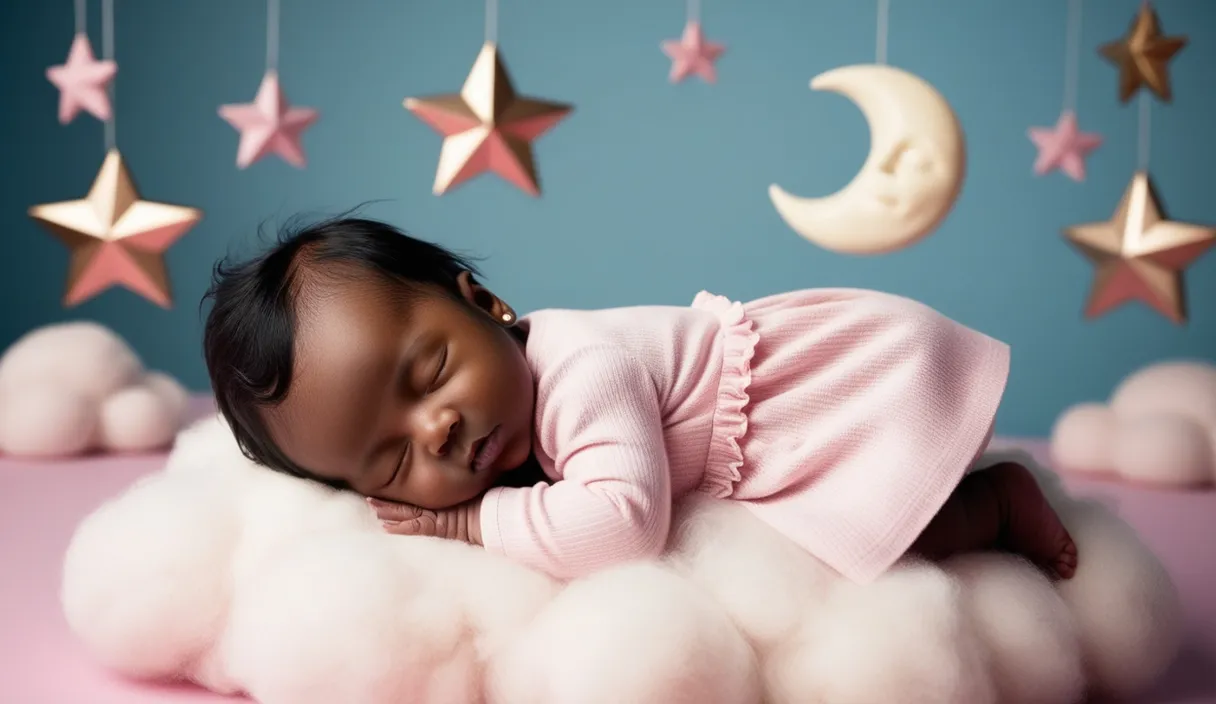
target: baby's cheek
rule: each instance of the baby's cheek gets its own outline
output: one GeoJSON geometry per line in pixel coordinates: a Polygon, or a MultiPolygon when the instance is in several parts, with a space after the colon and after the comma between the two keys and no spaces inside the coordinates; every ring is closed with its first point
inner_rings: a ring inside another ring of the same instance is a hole
{"type": "Polygon", "coordinates": [[[470,499],[475,493],[475,488],[457,480],[450,472],[441,467],[430,465],[419,465],[412,470],[403,488],[404,496],[399,500],[433,510],[450,508],[470,499]]]}

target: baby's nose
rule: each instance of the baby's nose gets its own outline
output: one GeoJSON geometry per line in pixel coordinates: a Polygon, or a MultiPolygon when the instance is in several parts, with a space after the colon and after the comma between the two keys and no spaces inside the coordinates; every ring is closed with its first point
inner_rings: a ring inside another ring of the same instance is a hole
{"type": "Polygon", "coordinates": [[[428,451],[435,456],[444,457],[452,451],[456,436],[456,432],[461,420],[460,415],[454,409],[442,408],[435,412],[430,421],[425,444],[428,451]]]}

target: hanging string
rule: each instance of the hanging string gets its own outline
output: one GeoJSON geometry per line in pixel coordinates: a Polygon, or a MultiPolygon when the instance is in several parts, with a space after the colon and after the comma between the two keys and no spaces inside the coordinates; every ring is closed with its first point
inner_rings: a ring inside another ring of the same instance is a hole
{"type": "Polygon", "coordinates": [[[280,13],[280,0],[267,0],[267,12],[266,69],[267,73],[277,72],[277,67],[279,55],[280,13]]]}
{"type": "Polygon", "coordinates": [[[889,0],[878,0],[876,42],[876,63],[880,65],[885,65],[887,61],[887,51],[889,16],[889,0]]]}
{"type": "Polygon", "coordinates": [[[87,21],[86,0],[75,0],[74,6],[75,22],[75,33],[79,35],[87,33],[87,21]]]}
{"type": "Polygon", "coordinates": [[[1066,47],[1065,76],[1063,107],[1065,111],[1075,112],[1078,94],[1081,35],[1082,24],[1081,20],[1082,0],[1069,0],[1066,47]]]}
{"type": "Polygon", "coordinates": [[[1147,171],[1149,167],[1151,140],[1151,116],[1150,111],[1151,99],[1147,91],[1142,90],[1140,94],[1138,125],[1139,129],[1138,142],[1138,156],[1137,171],[1147,171]]]}
{"type": "Polygon", "coordinates": [[[485,43],[497,44],[498,24],[498,4],[497,0],[486,0],[485,19],[485,43]]]}
{"type": "MultiPolygon", "coordinates": [[[[103,15],[102,24],[102,52],[104,60],[114,61],[114,0],[102,0],[103,15]]],[[[114,107],[115,81],[111,80],[108,85],[107,90],[112,107],[110,117],[104,124],[104,131],[105,147],[107,152],[114,150],[116,146],[116,111],[114,107]]]]}
{"type": "Polygon", "coordinates": [[[687,15],[686,19],[688,23],[699,23],[701,13],[700,0],[687,0],[686,15],[687,15]]]}

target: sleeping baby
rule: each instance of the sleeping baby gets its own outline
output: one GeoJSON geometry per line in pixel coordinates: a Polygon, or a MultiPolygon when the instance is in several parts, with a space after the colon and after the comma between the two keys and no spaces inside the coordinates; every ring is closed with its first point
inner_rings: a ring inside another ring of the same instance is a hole
{"type": "Polygon", "coordinates": [[[204,340],[206,363],[219,408],[246,456],[271,469],[363,495],[391,534],[436,536],[482,546],[563,580],[664,551],[675,500],[696,492],[736,502],[849,580],[871,582],[907,553],[935,561],[965,551],[998,550],[1021,555],[1053,578],[1070,579],[1077,566],[1076,546],[1028,469],[1014,463],[975,467],[989,440],[1009,369],[1009,348],[916,302],[884,293],[850,289],[805,289],[741,303],[703,292],[688,306],[649,306],[586,310],[543,309],[522,317],[484,285],[473,265],[449,251],[372,220],[341,217],[283,234],[276,245],[249,261],[217,264],[204,340]]]}

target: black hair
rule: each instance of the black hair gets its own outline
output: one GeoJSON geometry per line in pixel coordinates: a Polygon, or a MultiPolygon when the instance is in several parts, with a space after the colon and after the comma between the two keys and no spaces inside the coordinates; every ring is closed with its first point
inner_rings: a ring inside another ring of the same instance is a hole
{"type": "Polygon", "coordinates": [[[402,295],[418,294],[427,286],[461,298],[457,279],[463,272],[478,274],[471,262],[436,244],[419,240],[385,223],[362,218],[342,217],[297,228],[288,226],[279,231],[278,242],[260,255],[240,263],[221,258],[213,268],[212,282],[202,301],[214,302],[205,322],[203,346],[208,374],[219,411],[229,425],[243,454],[254,462],[274,470],[341,489],[349,488],[344,482],[323,478],[293,462],[274,442],[259,409],[275,406],[286,398],[292,381],[297,299],[301,282],[319,277],[332,280],[371,273],[395,285],[394,291],[402,295]]]}

